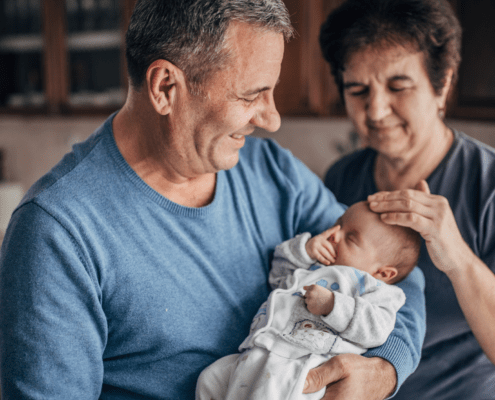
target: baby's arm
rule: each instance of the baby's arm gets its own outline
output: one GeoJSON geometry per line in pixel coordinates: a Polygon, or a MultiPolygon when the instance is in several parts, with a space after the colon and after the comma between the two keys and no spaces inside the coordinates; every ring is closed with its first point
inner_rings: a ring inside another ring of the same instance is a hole
{"type": "Polygon", "coordinates": [[[307,242],[311,237],[311,233],[303,233],[289,240],[283,242],[275,248],[272,264],[269,276],[269,282],[272,288],[273,289],[278,288],[287,289],[287,285],[286,282],[288,277],[293,275],[294,271],[299,268],[309,269],[312,264],[314,264],[314,260],[309,257],[306,251],[305,246],[307,242]]]}
{"type": "Polygon", "coordinates": [[[310,285],[302,287],[306,292],[304,297],[307,308],[312,314],[317,315],[326,316],[331,313],[334,307],[334,300],[335,298],[333,292],[321,286],[317,285],[310,285]]]}
{"type": "Polygon", "coordinates": [[[367,348],[376,347],[384,343],[394,328],[397,311],[401,308],[405,301],[405,296],[402,290],[396,286],[384,284],[366,273],[360,282],[359,294],[354,296],[350,293],[334,292],[334,304],[332,312],[326,316],[322,316],[322,320],[328,325],[339,332],[341,337],[367,348]]]}
{"type": "Polygon", "coordinates": [[[296,269],[300,268],[307,269],[317,261],[321,262],[322,264],[327,265],[335,261],[335,251],[329,239],[336,227],[333,227],[318,235],[311,237],[310,233],[303,233],[289,240],[283,242],[275,248],[269,279],[272,289],[279,288],[287,289],[286,281],[287,277],[292,275],[296,269]]]}

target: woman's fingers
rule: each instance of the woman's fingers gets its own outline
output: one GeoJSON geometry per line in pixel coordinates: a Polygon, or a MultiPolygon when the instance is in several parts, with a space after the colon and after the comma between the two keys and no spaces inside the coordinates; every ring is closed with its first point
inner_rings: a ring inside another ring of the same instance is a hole
{"type": "Polygon", "coordinates": [[[424,216],[423,215],[411,212],[408,213],[404,212],[392,212],[390,213],[384,213],[380,215],[381,220],[386,223],[390,225],[398,225],[410,228],[420,233],[425,239],[432,235],[434,229],[433,224],[433,220],[424,216]]]}
{"type": "Polygon", "coordinates": [[[456,261],[454,255],[457,249],[464,248],[465,244],[460,233],[454,216],[447,199],[442,196],[430,194],[426,182],[418,184],[417,188],[422,190],[403,190],[392,192],[380,192],[369,197],[369,205],[371,210],[379,214],[382,221],[388,224],[410,227],[420,233],[425,240],[429,254],[434,264],[444,272],[455,267],[456,261]]]}
{"type": "Polygon", "coordinates": [[[372,201],[369,204],[370,209],[374,212],[380,214],[382,219],[385,222],[392,221],[396,221],[398,225],[403,225],[411,227],[420,222],[419,217],[425,218],[431,220],[435,219],[436,212],[434,203],[426,205],[422,203],[409,199],[398,199],[400,200],[372,201]]]}
{"type": "Polygon", "coordinates": [[[405,189],[389,192],[378,192],[372,195],[368,196],[368,202],[370,203],[375,202],[386,203],[394,201],[397,202],[401,202],[402,207],[407,207],[411,205],[411,203],[417,203],[422,204],[427,206],[434,202],[436,196],[422,191],[411,189],[405,189]]]}

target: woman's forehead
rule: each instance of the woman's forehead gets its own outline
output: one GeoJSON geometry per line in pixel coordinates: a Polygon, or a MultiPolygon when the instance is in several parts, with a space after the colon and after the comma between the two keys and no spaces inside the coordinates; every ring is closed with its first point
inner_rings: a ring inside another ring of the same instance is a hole
{"type": "Polygon", "coordinates": [[[412,64],[424,67],[424,53],[404,47],[397,46],[383,48],[367,47],[352,53],[347,59],[344,70],[344,75],[360,73],[373,73],[392,74],[402,72],[411,68],[412,64]]]}

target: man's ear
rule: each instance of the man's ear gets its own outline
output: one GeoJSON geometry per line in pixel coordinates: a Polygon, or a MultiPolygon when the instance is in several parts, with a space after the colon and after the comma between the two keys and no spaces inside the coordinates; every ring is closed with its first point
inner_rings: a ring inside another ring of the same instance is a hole
{"type": "Polygon", "coordinates": [[[373,274],[374,277],[386,283],[390,283],[393,279],[397,277],[398,273],[398,272],[397,268],[390,266],[386,265],[386,266],[379,267],[377,271],[373,274]]]}
{"type": "Polygon", "coordinates": [[[177,85],[183,76],[183,74],[181,70],[173,64],[166,60],[160,59],[155,61],[149,66],[146,74],[146,78],[148,87],[148,92],[151,103],[156,111],[161,115],[166,115],[170,113],[172,105],[177,93],[177,85]]]}

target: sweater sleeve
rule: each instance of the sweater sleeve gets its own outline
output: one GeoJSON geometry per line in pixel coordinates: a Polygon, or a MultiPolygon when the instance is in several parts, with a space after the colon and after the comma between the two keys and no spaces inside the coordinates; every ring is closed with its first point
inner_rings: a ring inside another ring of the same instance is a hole
{"type": "Polygon", "coordinates": [[[0,339],[1,347],[0,364],[2,400],[45,398],[64,400],[70,398],[98,399],[101,391],[103,376],[103,352],[106,344],[107,326],[101,303],[101,293],[98,288],[96,276],[87,269],[80,249],[71,235],[53,218],[34,203],[28,203],[17,210],[12,219],[3,243],[0,264],[0,339]]]}
{"type": "Polygon", "coordinates": [[[367,357],[380,357],[388,361],[395,367],[397,375],[397,386],[394,396],[402,384],[408,376],[414,372],[418,365],[420,360],[422,347],[426,330],[426,316],[424,292],[425,284],[424,274],[417,266],[408,276],[407,278],[397,284],[404,292],[406,296],[406,302],[397,314],[394,329],[384,344],[378,347],[371,349],[363,355],[367,357]]]}
{"type": "Polygon", "coordinates": [[[325,323],[339,332],[341,337],[366,348],[372,348],[383,344],[394,328],[397,311],[402,307],[405,301],[405,295],[400,288],[380,282],[370,275],[357,272],[361,278],[360,284],[362,292],[357,296],[353,296],[334,290],[335,301],[334,308],[330,314],[321,318],[325,323]]]}
{"type": "Polygon", "coordinates": [[[291,286],[291,278],[295,270],[299,268],[305,269],[309,269],[311,265],[315,263],[308,255],[305,248],[306,243],[311,237],[311,233],[303,233],[276,246],[273,258],[271,270],[269,276],[269,282],[273,290],[274,289],[279,288],[286,289],[291,286]]]}

